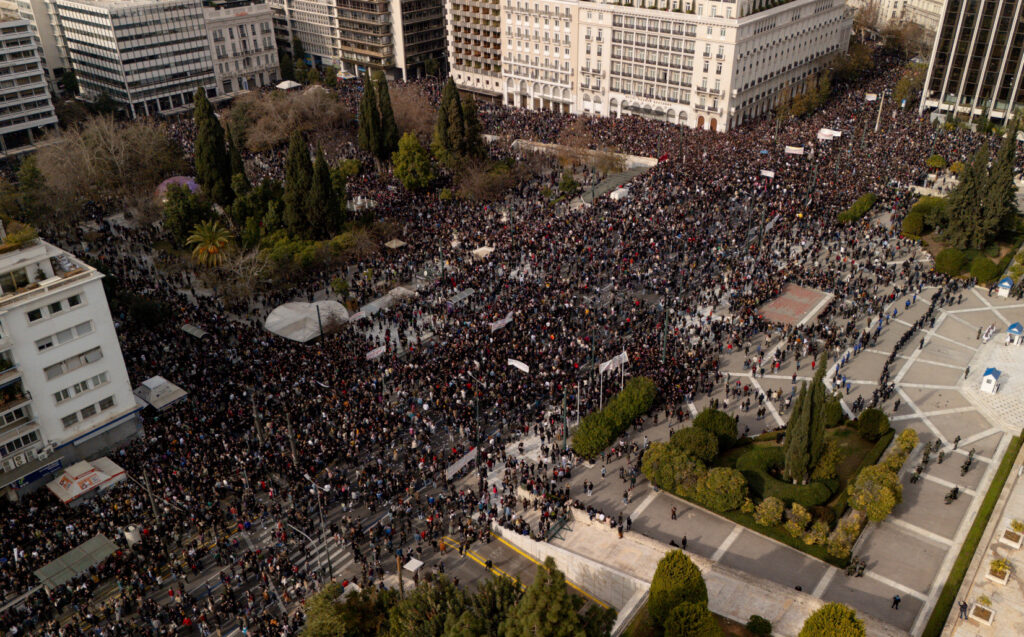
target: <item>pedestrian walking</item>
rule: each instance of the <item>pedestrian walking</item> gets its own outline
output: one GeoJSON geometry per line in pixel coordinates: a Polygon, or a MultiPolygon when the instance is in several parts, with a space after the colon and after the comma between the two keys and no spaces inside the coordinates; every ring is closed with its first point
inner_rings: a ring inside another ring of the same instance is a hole
{"type": "Polygon", "coordinates": [[[959,603],[959,619],[968,620],[968,605],[963,599],[959,603]]]}
{"type": "Polygon", "coordinates": [[[671,519],[676,521],[677,517],[677,510],[675,506],[673,506],[671,510],[671,519]]]}
{"type": "Polygon", "coordinates": [[[898,609],[901,599],[900,594],[899,596],[898,594],[893,596],[891,608],[896,609],[898,609]]]}
{"type": "Polygon", "coordinates": [[[687,546],[687,536],[683,535],[681,542],[681,545],[680,545],[683,550],[685,550],[687,546]]]}

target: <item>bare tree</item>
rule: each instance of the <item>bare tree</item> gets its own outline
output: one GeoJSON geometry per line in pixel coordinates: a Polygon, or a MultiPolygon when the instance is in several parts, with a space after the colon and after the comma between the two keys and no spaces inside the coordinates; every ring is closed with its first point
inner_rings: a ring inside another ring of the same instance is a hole
{"type": "Polygon", "coordinates": [[[422,92],[418,86],[410,84],[391,84],[389,88],[392,107],[396,123],[400,131],[415,133],[422,143],[428,145],[432,139],[434,123],[436,118],[436,110],[427,96],[422,92]]]}
{"type": "Polygon", "coordinates": [[[863,36],[866,33],[877,34],[879,30],[881,11],[881,7],[878,0],[865,0],[857,10],[854,15],[854,29],[863,36]]]}
{"type": "Polygon", "coordinates": [[[333,135],[351,121],[351,113],[323,87],[312,87],[301,93],[275,91],[268,94],[250,94],[243,96],[233,106],[227,117],[249,150],[256,152],[277,148],[286,143],[293,131],[315,131],[321,134],[333,135]]]}

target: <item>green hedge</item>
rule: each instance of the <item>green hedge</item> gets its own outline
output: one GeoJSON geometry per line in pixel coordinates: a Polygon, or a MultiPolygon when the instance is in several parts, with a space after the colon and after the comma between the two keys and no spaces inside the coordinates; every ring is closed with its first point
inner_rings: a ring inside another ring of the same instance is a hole
{"type": "Polygon", "coordinates": [[[838,221],[842,223],[850,223],[860,219],[874,206],[877,200],[877,196],[873,193],[865,193],[858,198],[850,208],[838,215],[838,221]]]}
{"type": "Polygon", "coordinates": [[[809,508],[826,503],[838,488],[838,482],[833,480],[810,483],[806,485],[797,485],[778,480],[768,473],[768,469],[782,467],[785,461],[784,453],[781,447],[762,447],[756,447],[745,453],[737,459],[736,468],[742,472],[751,490],[761,498],[775,497],[787,503],[795,502],[809,508]]]}
{"type": "Polygon", "coordinates": [[[1001,271],[997,264],[986,256],[978,256],[970,263],[970,271],[971,275],[977,278],[979,282],[985,284],[994,281],[999,275],[1001,271]]]}
{"type": "Polygon", "coordinates": [[[1011,441],[982,503],[937,601],[935,607],[923,632],[923,637],[937,637],[941,634],[956,598],[958,592],[1000,495],[1023,442],[1020,436],[1015,436],[1011,441]]]}
{"type": "Polygon", "coordinates": [[[629,380],[621,391],[607,403],[603,409],[597,412],[593,412],[584,418],[574,433],[572,442],[574,451],[584,458],[593,458],[604,450],[638,418],[650,411],[657,395],[657,387],[651,379],[644,377],[636,377],[629,380]]]}
{"type": "MultiPolygon", "coordinates": [[[[851,475],[854,479],[860,472],[863,468],[877,463],[893,439],[896,433],[895,430],[890,428],[886,433],[882,435],[867,454],[866,454],[857,468],[851,475]]],[[[841,518],[847,508],[848,492],[844,489],[830,506],[835,511],[837,519],[841,518]]]]}
{"type": "Polygon", "coordinates": [[[965,255],[961,250],[954,248],[945,248],[935,256],[935,270],[949,276],[958,276],[962,270],[967,259],[965,255]]]}

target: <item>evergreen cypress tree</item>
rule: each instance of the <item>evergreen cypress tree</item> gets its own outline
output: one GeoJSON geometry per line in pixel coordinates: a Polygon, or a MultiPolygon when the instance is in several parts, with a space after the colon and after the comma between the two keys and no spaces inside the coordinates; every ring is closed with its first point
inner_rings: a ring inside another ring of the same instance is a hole
{"type": "Polygon", "coordinates": [[[228,133],[228,149],[230,169],[230,173],[232,177],[237,174],[245,175],[244,161],[238,148],[235,137],[229,130],[228,133]]]}
{"type": "Polygon", "coordinates": [[[378,105],[380,127],[378,157],[381,161],[385,161],[398,149],[399,133],[395,120],[391,102],[387,80],[382,72],[378,71],[374,73],[375,92],[378,105]]]}
{"type": "Polygon", "coordinates": [[[474,157],[482,157],[484,154],[484,146],[481,133],[481,126],[479,121],[477,107],[474,100],[470,95],[462,104],[463,117],[465,133],[464,154],[474,157]]]}
{"type": "Polygon", "coordinates": [[[331,179],[329,167],[321,149],[319,147],[312,169],[312,181],[306,204],[306,219],[311,235],[315,238],[325,238],[333,235],[337,230],[337,203],[331,179]]]}
{"type": "Polygon", "coordinates": [[[538,565],[536,577],[510,615],[502,626],[504,637],[521,637],[525,635],[532,635],[548,637],[585,637],[575,603],[568,591],[564,576],[557,568],[553,559],[549,557],[543,565],[538,565]]]}
{"type": "Polygon", "coordinates": [[[334,199],[337,205],[336,209],[332,213],[333,220],[331,223],[335,233],[339,232],[348,219],[346,183],[346,179],[342,172],[339,168],[333,168],[330,172],[334,199]]]}
{"type": "Polygon", "coordinates": [[[989,243],[997,237],[1000,232],[1013,230],[1019,214],[1016,199],[1016,188],[1013,177],[1013,172],[1016,156],[1016,138],[1019,128],[1015,118],[1007,127],[1006,134],[997,155],[990,174],[984,202],[986,220],[983,227],[990,232],[985,243],[989,243]]]}
{"type": "Polygon", "coordinates": [[[197,127],[197,133],[195,141],[195,166],[197,179],[211,199],[223,205],[229,204],[232,199],[230,184],[230,162],[225,145],[224,132],[202,87],[196,89],[195,98],[194,121],[197,127]]]}
{"type": "Polygon", "coordinates": [[[964,169],[960,182],[948,199],[948,213],[947,226],[944,231],[944,238],[958,249],[983,247],[985,241],[979,237],[983,226],[983,190],[988,182],[988,144],[982,144],[976,152],[970,166],[964,169]]]}
{"type": "Polygon", "coordinates": [[[374,85],[370,80],[368,75],[364,75],[363,94],[359,105],[358,140],[360,148],[379,159],[380,139],[380,119],[377,100],[374,85]]]}
{"type": "Polygon", "coordinates": [[[441,160],[450,159],[463,153],[465,149],[465,124],[461,100],[453,80],[450,77],[442,92],[441,102],[436,119],[433,144],[435,152],[441,160]]]}
{"type": "Polygon", "coordinates": [[[312,177],[312,164],[309,157],[309,151],[300,131],[294,131],[290,139],[285,168],[285,185],[283,222],[289,233],[298,236],[308,235],[311,228],[305,227],[306,220],[304,210],[311,187],[312,177]]]}
{"type": "Polygon", "coordinates": [[[812,407],[812,402],[809,396],[807,384],[803,383],[789,420],[784,440],[785,466],[785,472],[794,483],[802,484],[806,482],[811,467],[810,458],[810,429],[813,412],[812,407]]]}
{"type": "Polygon", "coordinates": [[[825,448],[825,424],[826,420],[825,409],[827,394],[824,383],[824,379],[827,363],[827,355],[822,353],[817,362],[817,369],[811,385],[810,396],[812,405],[811,412],[811,421],[809,429],[809,468],[816,466],[825,448]]]}

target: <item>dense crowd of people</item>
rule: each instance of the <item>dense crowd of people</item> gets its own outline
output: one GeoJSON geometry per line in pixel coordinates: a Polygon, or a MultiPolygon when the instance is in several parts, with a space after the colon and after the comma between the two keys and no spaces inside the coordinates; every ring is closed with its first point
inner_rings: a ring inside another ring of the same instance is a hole
{"type": "MultiPolygon", "coordinates": [[[[875,133],[876,106],[863,96],[895,84],[900,69],[887,60],[876,75],[842,90],[818,112],[780,126],[766,119],[720,135],[632,117],[587,121],[597,144],[665,160],[633,180],[626,200],[599,197],[592,206],[548,205],[540,193],[559,179],[555,169],[515,185],[502,202],[487,205],[388,188],[388,175],[364,174],[350,189],[377,201],[376,216],[404,229],[405,249],[377,253],[350,265],[356,298],[365,303],[379,291],[364,281],[411,281],[424,272],[419,294],[309,345],[295,344],[262,330],[263,310],[280,301],[325,294],[326,282],[344,273],[317,273],[287,289],[263,290],[244,308],[200,293],[192,274],[168,274],[154,249],[159,231],[103,221],[97,234],[78,228],[52,229],[46,237],[89,258],[114,279],[116,290],[161,303],[168,317],[155,325],[121,310],[115,317],[131,379],[161,375],[186,388],[189,399],[165,413],[145,415],[143,436],[113,454],[134,480],[78,508],[65,508],[43,489],[1,506],[0,599],[19,600],[0,613],[3,634],[98,635],[206,634],[235,624],[255,635],[294,635],[302,617],[287,614],[288,603],[316,588],[318,573],[292,563],[293,527],[316,536],[318,502],[307,475],[327,490],[332,540],[347,545],[359,567],[351,577],[365,585],[381,581],[399,548],[406,557],[442,551],[446,536],[468,543],[484,537],[491,520],[539,536],[576,498],[563,483],[577,459],[556,442],[563,433],[550,408],[563,404],[573,420],[613,396],[619,383],[600,381],[597,364],[625,351],[629,374],[651,376],[660,390],[661,409],[682,417],[687,403],[724,385],[733,410],[775,398],[732,387],[718,366],[721,352],[743,350],[751,368],[763,370],[784,356],[813,357],[824,350],[837,360],[894,297],[946,281],[910,256],[914,246],[900,236],[898,220],[912,200],[907,187],[924,179],[924,158],[936,151],[950,161],[965,160],[983,139],[971,132],[938,130],[912,110],[886,109],[875,133]],[[53,590],[39,589],[33,571],[98,533],[117,539],[120,550],[85,576],[53,590]],[[799,328],[771,324],[759,310],[789,282],[835,294],[816,322],[799,328]],[[836,215],[866,192],[879,194],[878,211],[861,223],[839,225],[836,215]],[[211,566],[220,570],[221,587],[200,599],[186,590],[189,577],[211,566]],[[254,550],[238,539],[253,525],[272,525],[278,541],[270,550],[254,550]],[[545,438],[540,460],[527,460],[506,449],[531,433],[545,438]],[[485,460],[451,477],[446,468],[476,446],[485,460]],[[544,507],[545,528],[530,529],[520,514],[528,507],[544,507]],[[132,523],[143,526],[143,541],[129,547],[120,531],[132,523]],[[818,142],[815,134],[823,126],[844,132],[840,139],[818,142]],[[209,334],[198,340],[179,328],[187,322],[209,334]],[[782,339],[773,359],[762,357],[762,346],[782,339]],[[493,246],[489,258],[473,258],[470,249],[493,246]],[[365,352],[383,344],[387,354],[369,361],[365,352]],[[785,146],[804,146],[805,155],[784,155],[785,146]],[[529,373],[508,365],[508,358],[527,362],[529,373]],[[140,482],[144,475],[152,484],[153,502],[140,482]],[[493,332],[488,325],[507,317],[513,320],[493,332]],[[505,476],[496,482],[486,476],[501,467],[505,476]],[[112,581],[117,591],[95,596],[112,581]]],[[[480,109],[485,130],[508,137],[552,142],[582,117],[485,106],[480,109]]],[[[284,149],[244,157],[252,178],[282,178],[284,149]]],[[[195,131],[185,119],[170,129],[186,150],[195,131]]],[[[348,84],[336,92],[354,111],[359,84],[348,84]]],[[[328,152],[332,159],[359,155],[344,143],[328,152]]]]}

